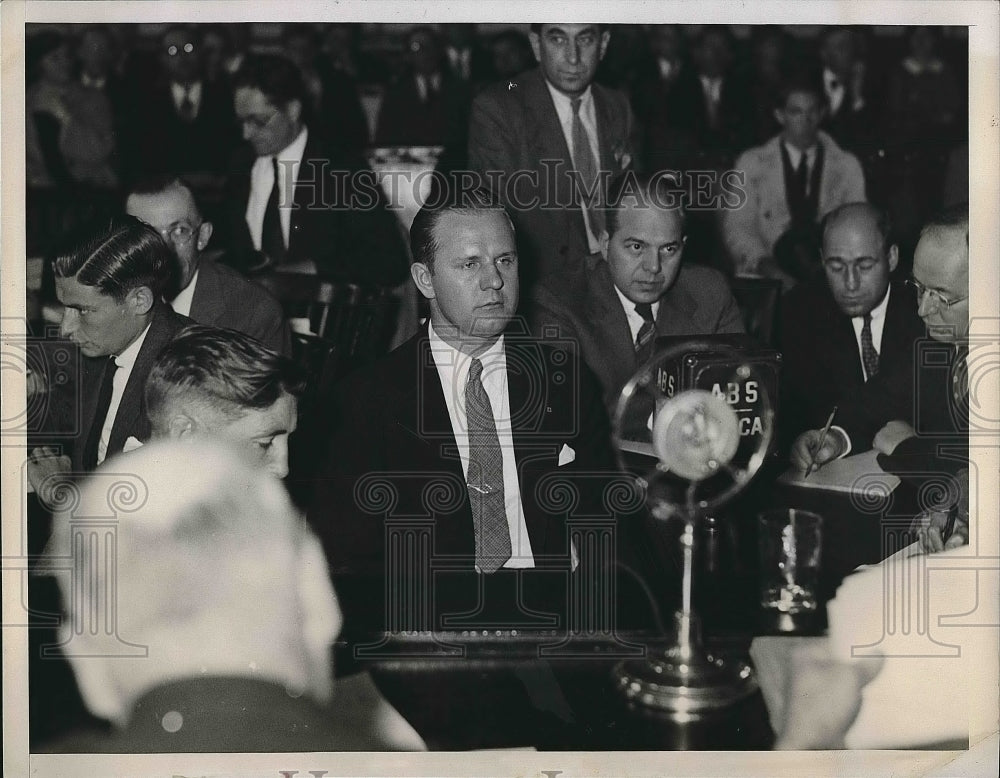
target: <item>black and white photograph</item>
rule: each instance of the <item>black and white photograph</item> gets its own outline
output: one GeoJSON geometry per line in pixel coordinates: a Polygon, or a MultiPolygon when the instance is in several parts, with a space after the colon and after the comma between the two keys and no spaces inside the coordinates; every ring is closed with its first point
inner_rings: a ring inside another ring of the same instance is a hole
{"type": "Polygon", "coordinates": [[[1000,746],[1000,8],[992,2],[513,2],[497,8],[462,2],[4,2],[0,8],[2,213],[3,719],[5,776],[546,776],[997,775],[1000,746]]]}

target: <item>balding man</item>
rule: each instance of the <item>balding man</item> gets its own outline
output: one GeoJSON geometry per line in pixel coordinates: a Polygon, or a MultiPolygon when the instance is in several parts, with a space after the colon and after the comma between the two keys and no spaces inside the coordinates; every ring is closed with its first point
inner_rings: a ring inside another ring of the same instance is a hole
{"type": "Polygon", "coordinates": [[[388,740],[338,692],[337,708],[326,707],[333,690],[331,647],[343,623],[320,544],[295,512],[278,480],[263,476],[235,450],[216,442],[201,439],[193,442],[157,441],[117,461],[113,480],[98,472],[82,485],[77,506],[58,516],[46,561],[68,571],[58,576],[68,614],[60,631],[87,708],[113,725],[111,733],[78,734],[52,747],[54,751],[108,753],[381,750],[421,745],[410,729],[408,743],[388,740]],[[114,534],[114,590],[108,577],[105,545],[78,541],[95,532],[94,516],[110,516],[114,534]],[[145,647],[145,656],[126,658],[110,649],[106,631],[84,628],[113,616],[120,648],[145,647]],[[116,512],[113,487],[124,479],[134,482],[137,500],[116,512]],[[191,461],[212,462],[212,467],[191,467],[191,461]]]}
{"type": "Polygon", "coordinates": [[[781,334],[784,359],[782,381],[781,424],[786,441],[797,437],[792,447],[792,462],[805,470],[813,461],[813,453],[818,465],[846,452],[869,450],[875,433],[890,419],[908,415],[912,400],[913,372],[913,344],[924,332],[912,290],[890,283],[890,275],[898,263],[898,247],[891,241],[890,226],[884,214],[868,203],[853,203],[836,208],[824,222],[822,250],[824,278],[795,288],[785,299],[781,334]],[[815,451],[824,423],[836,405],[835,434],[827,437],[823,452],[815,451]]]}
{"type": "Polygon", "coordinates": [[[287,356],[291,355],[291,335],[280,305],[267,291],[244,278],[239,272],[206,256],[205,251],[213,233],[213,224],[204,218],[191,189],[186,183],[171,175],[147,180],[132,187],[126,202],[126,212],[154,227],[172,249],[178,260],[179,273],[175,289],[170,290],[170,304],[174,311],[199,323],[238,330],[258,340],[270,349],[287,356]]]}

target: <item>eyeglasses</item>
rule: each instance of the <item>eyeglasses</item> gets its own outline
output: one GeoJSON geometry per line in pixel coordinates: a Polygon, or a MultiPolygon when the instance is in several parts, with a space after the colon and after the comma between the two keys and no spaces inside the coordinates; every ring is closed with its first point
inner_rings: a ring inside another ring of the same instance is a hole
{"type": "Polygon", "coordinates": [[[170,241],[175,245],[183,245],[189,242],[202,225],[202,222],[192,227],[185,223],[178,223],[167,229],[160,230],[160,233],[164,240],[170,241]]]}
{"type": "Polygon", "coordinates": [[[189,42],[180,47],[176,45],[171,45],[166,48],[166,53],[171,57],[179,56],[181,53],[188,54],[192,54],[194,51],[194,44],[189,42]]]}
{"type": "Polygon", "coordinates": [[[936,290],[928,288],[920,282],[913,278],[906,279],[906,284],[916,290],[918,301],[923,301],[926,296],[930,303],[936,308],[950,308],[955,305],[968,299],[968,295],[957,299],[949,299],[936,290]]]}

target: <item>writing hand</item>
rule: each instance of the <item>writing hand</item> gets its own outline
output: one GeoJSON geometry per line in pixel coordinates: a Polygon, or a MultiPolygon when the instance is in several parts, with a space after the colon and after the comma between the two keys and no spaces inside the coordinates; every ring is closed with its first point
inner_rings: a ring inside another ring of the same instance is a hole
{"type": "Polygon", "coordinates": [[[822,447],[819,446],[822,435],[822,430],[809,430],[801,434],[794,442],[791,450],[790,459],[792,465],[804,473],[816,470],[831,461],[841,456],[847,449],[846,442],[841,434],[835,429],[831,429],[827,435],[822,447]]]}

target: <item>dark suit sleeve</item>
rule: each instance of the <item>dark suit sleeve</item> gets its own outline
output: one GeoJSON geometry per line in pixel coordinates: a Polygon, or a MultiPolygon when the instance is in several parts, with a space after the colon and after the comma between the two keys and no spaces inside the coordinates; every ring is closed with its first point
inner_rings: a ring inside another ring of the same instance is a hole
{"type": "Polygon", "coordinates": [[[715,326],[714,332],[722,334],[741,334],[745,332],[745,327],[741,311],[726,281],[720,276],[713,295],[718,301],[718,316],[715,326]]]}
{"type": "Polygon", "coordinates": [[[516,157],[516,142],[511,129],[518,123],[510,114],[515,109],[511,101],[500,100],[492,89],[479,95],[473,102],[470,117],[468,147],[470,167],[482,173],[492,170],[510,171],[514,168],[516,157]]]}
{"type": "Polygon", "coordinates": [[[566,348],[582,359],[583,353],[576,325],[567,311],[564,303],[543,284],[537,284],[534,289],[528,307],[527,313],[530,330],[534,336],[543,342],[562,348],[566,348]]]}

